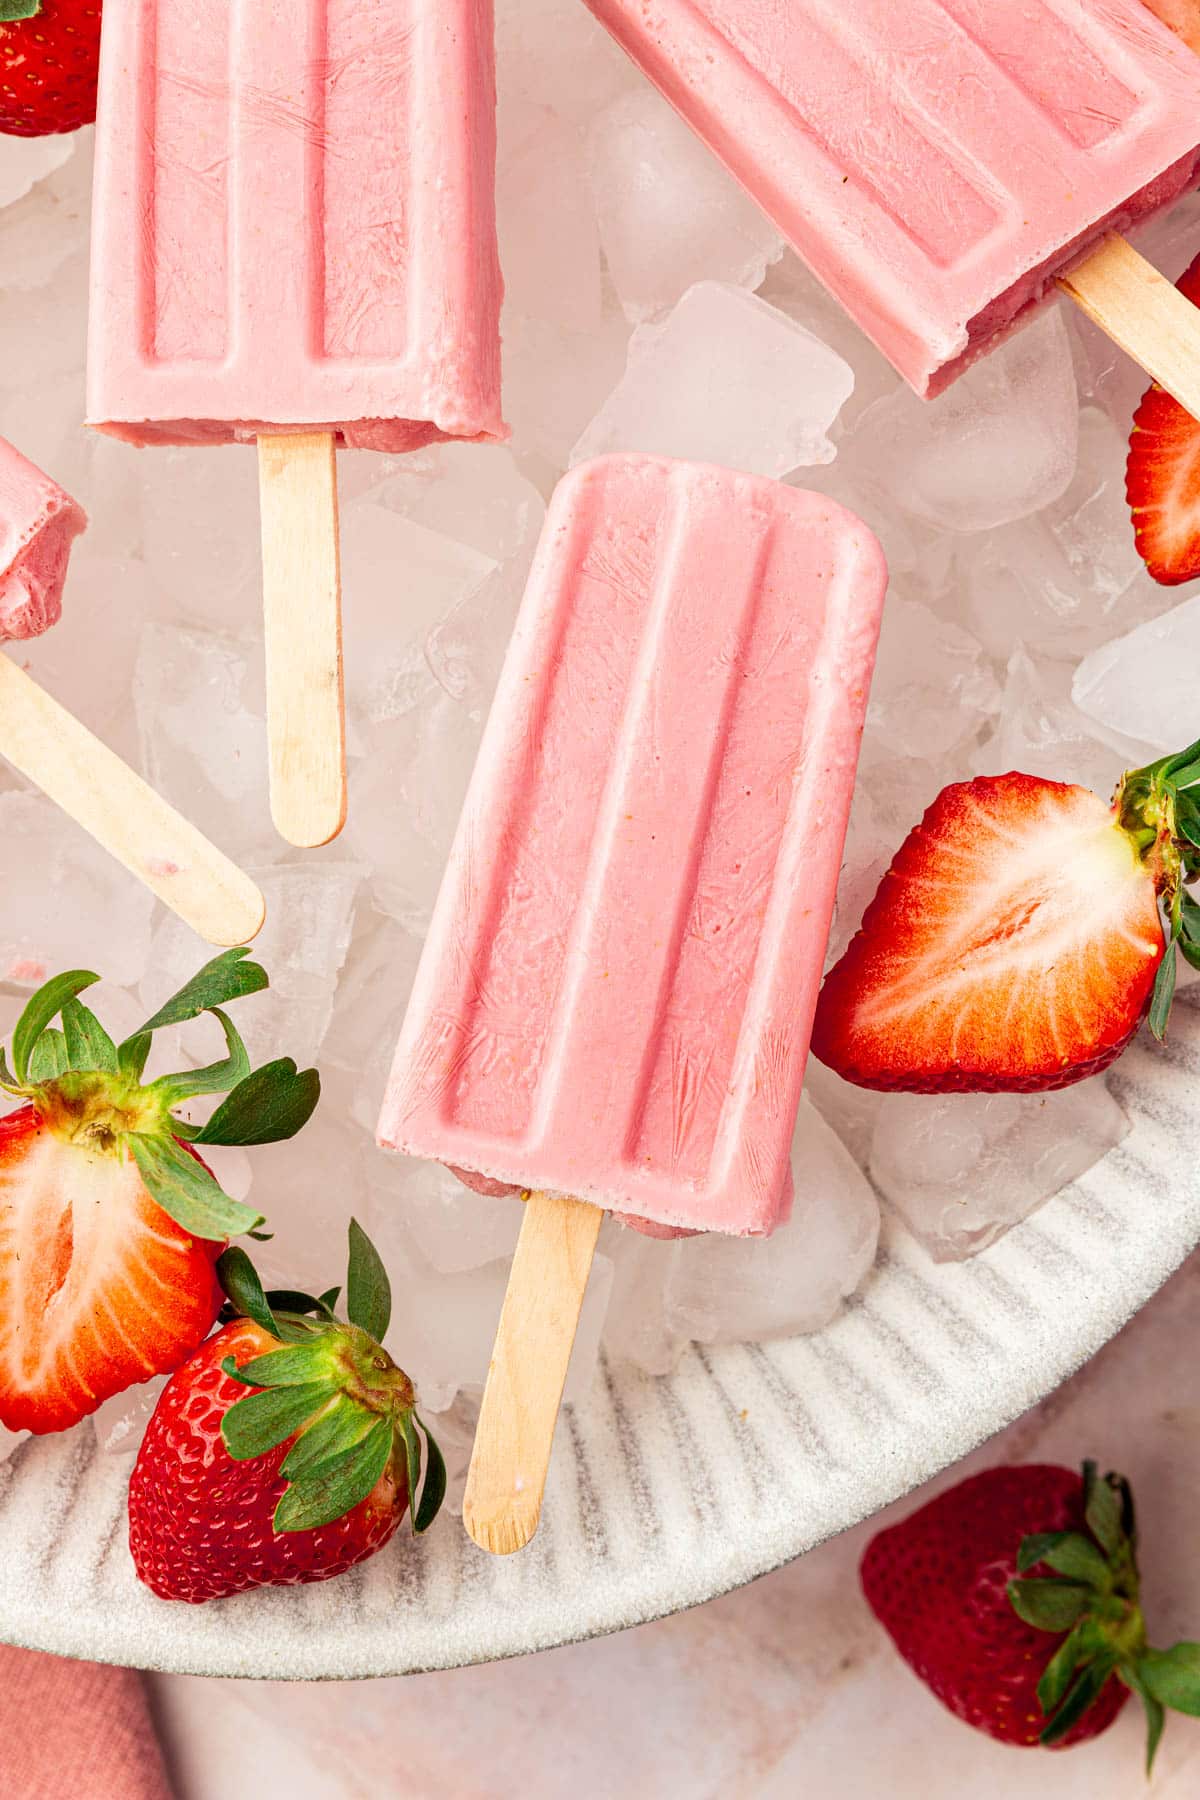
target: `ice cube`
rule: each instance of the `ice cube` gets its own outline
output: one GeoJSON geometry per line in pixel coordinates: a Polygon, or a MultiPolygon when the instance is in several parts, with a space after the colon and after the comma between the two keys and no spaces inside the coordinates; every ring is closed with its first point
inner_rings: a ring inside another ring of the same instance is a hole
{"type": "Polygon", "coordinates": [[[1102,732],[1070,699],[1070,667],[1055,663],[1036,663],[1020,648],[1010,658],[997,727],[972,756],[972,774],[1000,774],[1014,770],[1059,781],[1080,783],[1107,798],[1113,791],[1129,759],[1102,736],[1102,732]]]}
{"type": "Polygon", "coordinates": [[[497,220],[505,287],[505,307],[511,312],[556,322],[585,333],[599,326],[602,311],[600,244],[586,168],[583,142],[576,127],[548,109],[503,96],[500,111],[500,142],[497,167],[497,220]]]}
{"type": "Polygon", "coordinates": [[[1078,441],[1078,406],[1070,340],[1060,310],[1053,306],[971,368],[943,395],[927,403],[903,388],[866,411],[855,434],[882,489],[922,519],[956,532],[988,531],[1046,506],[1065,492],[1075,471],[1078,441]]]}
{"type": "Polygon", "coordinates": [[[688,289],[664,323],[640,326],[631,339],[625,374],[575,446],[571,462],[614,451],[637,451],[692,458],[780,477],[802,465],[828,463],[835,453],[827,434],[853,389],[854,375],[842,358],[787,316],[743,289],[705,280],[688,289]]]}
{"type": "Polygon", "coordinates": [[[72,142],[68,135],[38,138],[5,137],[0,164],[0,209],[6,208],[25,196],[33,187],[62,166],[72,154],[72,142]]]}
{"type": "Polygon", "coordinates": [[[417,523],[478,551],[482,556],[502,565],[522,553],[538,535],[546,506],[538,490],[522,474],[511,452],[503,447],[453,443],[436,446],[421,458],[382,459],[374,453],[365,453],[373,478],[364,497],[412,518],[417,523]],[[387,472],[380,478],[381,465],[387,472]]]}
{"type": "Polygon", "coordinates": [[[960,626],[939,618],[925,605],[893,593],[885,610],[868,712],[868,729],[886,743],[889,756],[932,758],[944,755],[979,730],[986,718],[997,710],[1000,690],[977,639],[960,626]]]}
{"type": "Polygon", "coordinates": [[[1181,604],[1091,652],[1077,667],[1071,693],[1081,711],[1113,730],[1163,751],[1179,750],[1200,736],[1200,699],[1197,692],[1197,671],[1200,667],[1200,591],[1181,604]]]}
{"type": "Polygon", "coordinates": [[[665,1296],[670,1277],[679,1257],[681,1242],[650,1238],[618,1224],[605,1221],[601,1241],[614,1267],[613,1289],[604,1330],[604,1349],[611,1360],[631,1362],[651,1375],[665,1374],[674,1369],[686,1341],[665,1316],[665,1296]]]}
{"type": "Polygon", "coordinates": [[[67,260],[86,250],[89,236],[94,135],[90,127],[63,138],[39,140],[25,148],[23,141],[10,136],[4,139],[4,167],[21,168],[23,159],[67,153],[57,166],[41,177],[27,194],[0,209],[0,263],[4,288],[43,289],[67,260]]]}
{"type": "Polygon", "coordinates": [[[598,330],[576,332],[556,322],[509,314],[504,327],[504,404],[520,453],[521,465],[547,496],[568,461],[572,447],[620,380],[629,342],[629,324],[619,315],[606,315],[598,330]]]}
{"type": "Polygon", "coordinates": [[[668,103],[647,85],[621,96],[596,117],[590,137],[591,171],[602,240],[609,271],[628,318],[637,323],[650,319],[672,306],[688,288],[706,277],[750,289],[758,288],[769,264],[781,255],[785,244],[779,232],[668,103]]]}
{"type": "Polygon", "coordinates": [[[682,1242],[667,1285],[666,1323],[683,1337],[706,1342],[736,1342],[818,1330],[836,1314],[844,1298],[855,1290],[874,1261],[879,1231],[879,1208],[873,1191],[847,1149],[812,1104],[802,1100],[792,1152],[795,1201],[792,1219],[767,1239],[739,1239],[711,1233],[682,1242]]]}
{"type": "Polygon", "coordinates": [[[372,727],[366,742],[366,755],[351,767],[349,817],[344,840],[371,872],[372,889],[377,906],[411,930],[422,935],[427,928],[478,746],[481,723],[440,691],[407,715],[372,727]]]}
{"type": "Polygon", "coordinates": [[[804,1095],[832,1128],[860,1167],[865,1167],[868,1161],[873,1133],[885,1096],[879,1092],[862,1088],[845,1080],[810,1055],[804,1078],[804,1095]]]}
{"type": "MultiPolygon", "coordinates": [[[[349,1120],[338,1098],[323,1081],[322,1099],[308,1124],[296,1136],[281,1143],[254,1147],[249,1156],[254,1179],[250,1190],[255,1208],[264,1215],[273,1237],[267,1248],[270,1268],[261,1270],[268,1283],[318,1293],[345,1282],[348,1224],[352,1217],[365,1224],[371,1216],[367,1176],[369,1160],[379,1156],[368,1133],[349,1120]]],[[[280,1043],[279,1054],[290,1053],[290,1048],[280,1043]]],[[[256,1265],[261,1260],[254,1246],[256,1265]]]]}
{"type": "MultiPolygon", "coordinates": [[[[365,871],[355,863],[314,858],[298,863],[251,870],[268,904],[266,924],[253,946],[254,959],[261,962],[270,977],[270,988],[241,1002],[232,1014],[255,1063],[291,1055],[303,1068],[317,1056],[332,1017],[335,987],[349,945],[356,899],[365,871]]],[[[179,917],[166,915],[155,932],[149,971],[141,987],[141,999],[153,1008],[192,975],[212,953],[179,917]]]]}
{"type": "Polygon", "coordinates": [[[1170,593],[1148,577],[1135,549],[1124,490],[1125,440],[1104,414],[1089,406],[1080,415],[1080,459],[1075,477],[1062,497],[1034,517],[1018,521],[990,534],[984,545],[971,545],[961,576],[969,595],[970,623],[990,652],[1007,658],[1015,639],[1046,655],[1075,658],[1111,638],[1115,625],[1128,626],[1167,610],[1170,593]]]}
{"type": "Polygon", "coordinates": [[[641,81],[636,69],[613,40],[577,0],[498,0],[496,11],[497,45],[497,88],[502,95],[512,94],[551,108],[565,118],[583,120],[623,89],[641,81]]]}
{"type": "Polygon", "coordinates": [[[92,730],[108,746],[131,762],[137,762],[137,723],[129,702],[144,624],[153,599],[147,571],[140,561],[88,557],[82,554],[87,538],[75,549],[63,627],[8,649],[8,654],[21,664],[57,701],[92,730]]]}
{"type": "Polygon", "coordinates": [[[237,856],[273,857],[283,852],[269,813],[265,704],[262,657],[235,640],[155,622],[144,633],[135,673],[134,700],[146,777],[159,792],[224,849],[237,856]]]}
{"type": "Polygon", "coordinates": [[[167,1380],[166,1375],[127,1389],[103,1402],[91,1417],[91,1423],[99,1448],[106,1453],[135,1456],[167,1380]]]}
{"type": "Polygon", "coordinates": [[[1064,1089],[1032,1094],[888,1095],[881,1108],[871,1148],[870,1173],[874,1183],[937,1262],[962,1259],[984,1249],[1062,1188],[1080,1176],[1127,1134],[1128,1120],[1100,1076],[1064,1089]]]}
{"type": "Polygon", "coordinates": [[[522,1220],[522,1203],[518,1197],[484,1196],[470,1189],[442,1164],[379,1153],[370,1164],[372,1234],[382,1250],[399,1229],[434,1269],[444,1273],[457,1273],[513,1256],[522,1220]]]}
{"type": "Polygon", "coordinates": [[[363,904],[337,990],[333,1018],[322,1049],[322,1069],[335,1065],[354,1076],[350,1110],[356,1122],[373,1136],[395,1047],[420,952],[422,941],[390,918],[363,904]]]}
{"type": "Polygon", "coordinates": [[[447,615],[486,585],[498,566],[490,557],[366,498],[342,509],[342,548],[346,685],[349,702],[372,721],[400,717],[433,691],[435,679],[424,652],[427,636],[447,615]]]}
{"type": "Polygon", "coordinates": [[[208,630],[261,639],[260,529],[257,472],[251,449],[233,446],[216,451],[206,448],[161,448],[138,458],[144,519],[144,555],[152,577],[162,595],[162,617],[192,621],[208,630]]]}
{"type": "Polygon", "coordinates": [[[148,890],[59,809],[40,795],[9,791],[0,795],[0,840],[9,847],[0,888],[0,979],[22,988],[35,988],[63,969],[92,968],[119,986],[137,984],[147,966],[154,901],[148,890]]]}

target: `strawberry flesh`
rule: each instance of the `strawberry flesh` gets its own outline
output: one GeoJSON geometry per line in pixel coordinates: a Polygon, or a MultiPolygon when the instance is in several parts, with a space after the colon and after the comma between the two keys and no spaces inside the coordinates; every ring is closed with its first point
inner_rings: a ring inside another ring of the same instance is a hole
{"type": "MultiPolygon", "coordinates": [[[[1200,575],[1200,423],[1169,394],[1155,384],[1146,391],[1134,416],[1126,472],[1126,492],[1131,511],[1137,549],[1154,580],[1166,585],[1180,584],[1200,575]]],[[[1177,285],[1192,303],[1200,303],[1200,258],[1196,258],[1177,285]]]]}
{"type": "Polygon", "coordinates": [[[43,1433],[66,1429],[118,1391],[176,1367],[205,1339],[223,1302],[213,1266],[223,1246],[188,1236],[150,1197],[134,1164],[119,1155],[65,1139],[47,1125],[34,1106],[26,1106],[0,1120],[0,1422],[9,1429],[43,1433]]]}
{"type": "Polygon", "coordinates": [[[295,1437],[261,1456],[236,1462],[225,1448],[220,1425],[232,1406],[260,1390],[238,1383],[220,1368],[228,1356],[239,1366],[280,1346],[260,1326],[243,1318],[222,1328],[167,1384],[146,1433],[131,1477],[129,1493],[130,1546],[139,1578],[163,1599],[200,1603],[267,1585],[293,1585],[331,1579],[373,1555],[392,1538],[408,1506],[405,1470],[390,1464],[367,1498],[342,1517],[316,1529],[280,1533],[273,1528],[273,1516],[288,1484],[278,1472],[295,1437]]]}
{"type": "Polygon", "coordinates": [[[942,792],[901,847],[845,954],[825,978],[811,1044],[819,1059],[859,1086],[913,1092],[1043,1090],[1067,1085],[1105,1068],[1125,1048],[1147,1009],[1164,948],[1154,875],[1110,807],[1084,788],[1013,773],[950,786],[942,792]]]}
{"type": "MultiPolygon", "coordinates": [[[[906,1662],[949,1710],[977,1729],[1007,1744],[1035,1746],[1047,1721],[1036,1691],[1043,1670],[1062,1638],[1027,1625],[1013,1612],[1006,1586],[1017,1574],[1017,1552],[1025,1535],[1062,1530],[1086,1531],[1082,1483],[1078,1472],[1051,1465],[1028,1465],[989,1470],[940,1495],[909,1517],[876,1535],[866,1550],[860,1571],[863,1594],[906,1662]]],[[[1114,1675],[1103,1686],[1096,1701],[1056,1747],[1066,1747],[1097,1736],[1112,1724],[1130,1695],[1114,1675]]],[[[1034,1574],[1051,1573],[1038,1565],[1034,1574]]]]}

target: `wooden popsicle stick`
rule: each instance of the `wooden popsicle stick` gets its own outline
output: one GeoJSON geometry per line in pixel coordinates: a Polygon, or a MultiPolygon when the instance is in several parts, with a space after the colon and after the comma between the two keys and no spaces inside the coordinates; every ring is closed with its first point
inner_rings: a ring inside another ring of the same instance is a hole
{"type": "Polygon", "coordinates": [[[264,435],[258,439],[263,557],[267,703],[272,817],[281,835],[293,845],[307,848],[327,843],[341,831],[347,813],[338,508],[335,441],[330,432],[264,435]]]}
{"type": "Polygon", "coordinates": [[[208,942],[223,946],[241,945],[256,936],[265,919],[265,903],[257,885],[9,658],[0,654],[0,753],[208,942]]]}
{"type": "Polygon", "coordinates": [[[492,1554],[508,1555],[526,1546],[537,1530],[561,1397],[603,1213],[591,1204],[535,1192],[529,1196],[497,1332],[474,1443],[463,1508],[464,1525],[475,1543],[492,1554]]]}
{"type": "Polygon", "coordinates": [[[1133,358],[1194,417],[1200,420],[1200,310],[1126,241],[1112,233],[1084,261],[1058,279],[1058,284],[1102,330],[1133,358]]]}

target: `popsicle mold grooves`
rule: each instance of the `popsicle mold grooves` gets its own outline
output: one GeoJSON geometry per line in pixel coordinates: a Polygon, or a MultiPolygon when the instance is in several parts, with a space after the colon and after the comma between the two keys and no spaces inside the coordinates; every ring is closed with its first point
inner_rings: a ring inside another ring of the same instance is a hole
{"type": "Polygon", "coordinates": [[[379,1134],[383,1144],[528,1188],[574,1196],[663,1224],[755,1235],[772,1230],[790,1208],[788,1149],[836,884],[886,577],[875,538],[837,503],[762,478],[657,458],[616,456],[581,465],[558,486],[486,733],[401,1039],[379,1134]]]}
{"type": "Polygon", "coordinates": [[[938,393],[1110,232],[1123,232],[1169,204],[1200,176],[1200,61],[1137,0],[1031,0],[1020,7],[976,0],[792,0],[786,5],[749,5],[740,0],[585,0],[590,8],[780,227],[816,273],[919,393],[938,393]]]}
{"type": "Polygon", "coordinates": [[[492,0],[376,0],[201,0],[182,8],[168,0],[111,0],[105,11],[96,178],[88,413],[93,426],[136,444],[234,442],[287,431],[331,430],[342,445],[403,452],[443,438],[498,439],[507,435],[500,412],[499,310],[502,291],[494,223],[494,72],[492,0]]]}

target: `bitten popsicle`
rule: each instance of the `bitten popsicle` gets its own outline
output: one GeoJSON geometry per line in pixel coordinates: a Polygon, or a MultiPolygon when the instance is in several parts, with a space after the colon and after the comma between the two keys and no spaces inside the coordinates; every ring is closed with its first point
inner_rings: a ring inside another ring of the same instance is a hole
{"type": "MultiPolygon", "coordinates": [[[[0,752],[206,939],[228,946],[250,940],[262,926],[265,905],[257,887],[13,662],[0,653],[0,752]]],[[[88,524],[84,512],[68,494],[5,440],[0,439],[0,641],[35,638],[58,621],[72,543],[88,524]]]]}
{"type": "Polygon", "coordinates": [[[872,533],[833,501],[755,476],[647,456],[616,456],[581,465],[559,484],[501,679],[400,1038],[378,1136],[385,1147],[437,1159],[480,1179],[530,1191],[486,1392],[463,1516],[475,1541],[496,1553],[519,1549],[536,1530],[557,1409],[603,1208],[637,1216],[661,1228],[767,1235],[790,1208],[789,1153],[838,875],[887,575],[872,533]]]}
{"type": "Polygon", "coordinates": [[[404,453],[440,439],[495,440],[506,436],[499,405],[499,278],[494,215],[495,104],[490,0],[108,0],[104,12],[98,125],[89,363],[89,423],[136,445],[259,443],[273,804],[278,829],[296,844],[322,843],[339,831],[346,812],[335,445],[404,453]]]}
{"type": "Polygon", "coordinates": [[[806,262],[918,393],[934,396],[1059,284],[1183,405],[1200,417],[1200,314],[1118,235],[1171,203],[1200,177],[1200,61],[1138,0],[721,0],[584,0],[588,6],[783,231],[806,262]]]}

